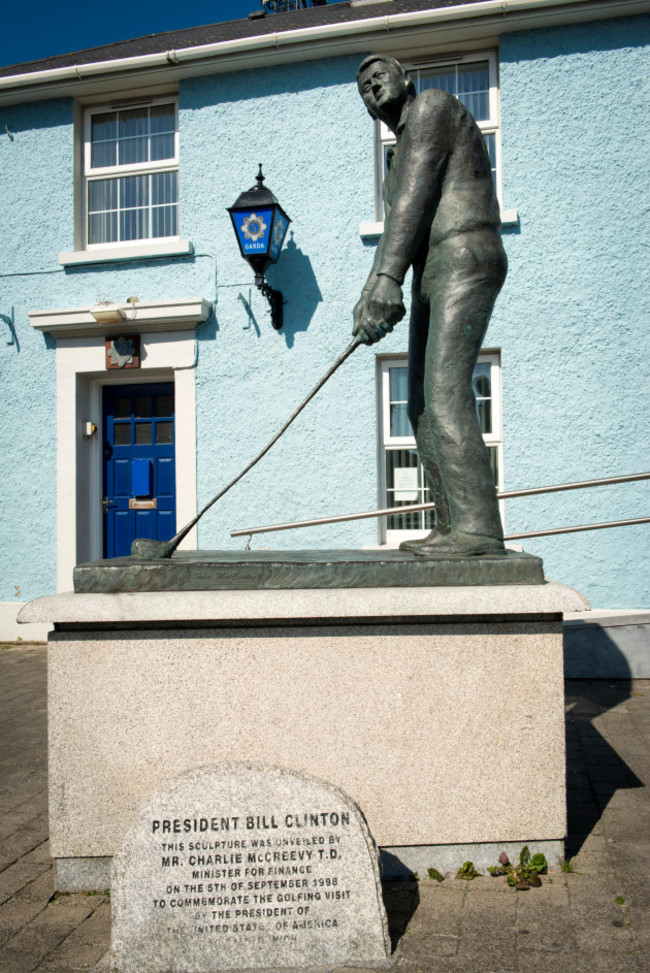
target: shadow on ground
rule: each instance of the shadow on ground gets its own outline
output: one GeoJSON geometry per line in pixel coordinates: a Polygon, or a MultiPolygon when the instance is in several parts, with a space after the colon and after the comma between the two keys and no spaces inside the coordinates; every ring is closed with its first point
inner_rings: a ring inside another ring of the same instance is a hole
{"type": "Polygon", "coordinates": [[[565,858],[570,859],[577,854],[598,823],[603,812],[618,789],[640,788],[645,786],[594,725],[593,721],[603,714],[621,707],[633,696],[631,679],[614,680],[565,680],[566,731],[566,758],[568,833],[565,845],[565,858]]]}
{"type": "Polygon", "coordinates": [[[384,904],[387,916],[392,950],[394,952],[408,925],[416,911],[420,902],[418,886],[416,882],[390,882],[383,884],[382,888],[384,904]]]}

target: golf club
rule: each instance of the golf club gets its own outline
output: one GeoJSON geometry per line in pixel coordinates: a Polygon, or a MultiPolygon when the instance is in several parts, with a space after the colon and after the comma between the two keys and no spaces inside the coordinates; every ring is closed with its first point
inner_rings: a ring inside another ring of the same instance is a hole
{"type": "Polygon", "coordinates": [[[247,473],[255,466],[285,432],[299,414],[340,366],[361,343],[355,338],[343,353],[328,370],[271,440],[243,470],[211,499],[174,537],[166,541],[143,538],[137,538],[132,542],[131,557],[149,560],[170,558],[181,542],[208,510],[220,499],[247,473]]]}

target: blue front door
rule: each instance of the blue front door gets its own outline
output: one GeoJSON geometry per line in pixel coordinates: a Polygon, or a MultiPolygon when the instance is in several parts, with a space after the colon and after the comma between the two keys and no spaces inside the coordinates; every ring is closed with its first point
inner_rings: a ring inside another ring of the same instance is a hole
{"type": "Polygon", "coordinates": [[[176,525],[174,387],[172,383],[127,386],[106,386],[103,393],[104,479],[104,557],[129,556],[132,542],[136,537],[166,540],[175,535],[176,525]]]}

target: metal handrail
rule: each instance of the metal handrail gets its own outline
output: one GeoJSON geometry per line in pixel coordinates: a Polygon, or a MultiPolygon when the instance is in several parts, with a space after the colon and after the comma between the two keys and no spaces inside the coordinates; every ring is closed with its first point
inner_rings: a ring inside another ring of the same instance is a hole
{"type": "MultiPolygon", "coordinates": [[[[277,524],[231,531],[230,537],[250,536],[254,534],[286,530],[363,519],[435,509],[435,503],[429,503],[408,505],[396,508],[386,508],[374,511],[334,516],[291,523],[277,524]]],[[[544,486],[542,487],[502,492],[497,494],[498,499],[508,499],[518,497],[637,481],[650,478],[650,472],[544,486]]],[[[650,518],[637,518],[633,519],[554,529],[507,535],[504,540],[513,540],[521,538],[630,525],[650,522],[650,518]]]]}
{"type": "Polygon", "coordinates": [[[514,540],[533,537],[561,534],[591,530],[625,526],[646,523],[650,523],[650,517],[637,518],[615,521],[573,526],[512,534],[504,536],[504,540],[514,540]]]}

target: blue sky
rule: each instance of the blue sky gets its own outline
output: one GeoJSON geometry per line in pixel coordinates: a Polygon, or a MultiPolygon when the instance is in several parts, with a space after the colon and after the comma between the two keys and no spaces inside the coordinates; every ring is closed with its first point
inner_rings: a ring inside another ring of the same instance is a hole
{"type": "Polygon", "coordinates": [[[31,2],[7,4],[3,14],[0,35],[0,65],[4,66],[38,59],[153,33],[242,18],[252,11],[261,9],[260,0],[196,0],[190,3],[182,3],[177,0],[113,0],[105,6],[90,0],[31,0],[31,2]]]}

